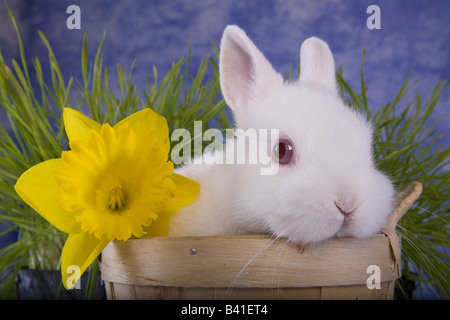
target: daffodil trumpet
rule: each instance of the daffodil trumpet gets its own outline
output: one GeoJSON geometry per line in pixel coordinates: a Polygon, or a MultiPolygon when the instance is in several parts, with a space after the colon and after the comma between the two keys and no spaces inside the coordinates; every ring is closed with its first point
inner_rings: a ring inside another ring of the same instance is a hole
{"type": "Polygon", "coordinates": [[[165,118],[150,109],[144,109],[133,114],[113,126],[106,124],[100,124],[74,109],[66,108],[63,112],[64,123],[69,142],[70,150],[62,152],[61,158],[47,160],[32,167],[22,174],[15,186],[16,191],[25,202],[59,230],[68,234],[61,256],[61,270],[64,287],[69,290],[110,241],[117,240],[125,241],[131,237],[154,236],[166,236],[171,215],[181,207],[186,206],[196,199],[200,187],[197,182],[173,172],[173,163],[167,159],[170,147],[168,126],[165,118]],[[73,270],[73,266],[78,267],[80,272],[73,275],[66,270],[73,270]]]}

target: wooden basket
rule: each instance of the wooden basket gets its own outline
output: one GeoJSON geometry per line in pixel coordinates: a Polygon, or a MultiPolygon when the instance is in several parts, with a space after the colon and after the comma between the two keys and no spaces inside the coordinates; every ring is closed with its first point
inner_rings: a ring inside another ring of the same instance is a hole
{"type": "Polygon", "coordinates": [[[395,229],[398,221],[419,196],[422,190],[422,184],[415,182],[396,196],[396,208],[391,215],[388,227],[381,233],[368,239],[346,238],[335,238],[316,244],[305,246],[294,245],[283,239],[275,240],[268,236],[226,236],[149,238],[131,239],[126,242],[113,241],[102,252],[101,270],[106,289],[108,299],[392,299],[395,280],[401,276],[401,243],[395,229]]]}

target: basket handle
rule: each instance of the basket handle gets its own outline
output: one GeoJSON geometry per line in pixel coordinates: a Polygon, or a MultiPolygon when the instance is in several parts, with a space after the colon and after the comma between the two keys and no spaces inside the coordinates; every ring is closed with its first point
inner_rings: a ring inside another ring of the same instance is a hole
{"type": "Polygon", "coordinates": [[[413,204],[419,197],[423,189],[421,182],[412,182],[406,189],[401,192],[397,194],[394,200],[395,208],[391,214],[389,219],[388,226],[389,227],[395,230],[398,222],[403,216],[411,207],[413,204]]]}
{"type": "Polygon", "coordinates": [[[394,209],[390,216],[387,227],[382,232],[387,236],[389,240],[394,262],[393,267],[396,271],[399,278],[401,275],[401,249],[400,238],[395,229],[398,222],[403,216],[412,206],[414,202],[418,199],[422,191],[422,184],[419,182],[414,182],[401,192],[396,195],[394,199],[394,209]]]}

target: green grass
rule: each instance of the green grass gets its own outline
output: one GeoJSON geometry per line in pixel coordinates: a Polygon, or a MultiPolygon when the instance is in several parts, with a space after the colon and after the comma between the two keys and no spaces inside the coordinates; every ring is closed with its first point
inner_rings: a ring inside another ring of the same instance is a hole
{"type": "MultiPolygon", "coordinates": [[[[41,62],[36,58],[32,59],[35,76],[32,80],[27,65],[27,58],[13,17],[10,13],[18,37],[20,60],[6,63],[0,51],[0,106],[9,119],[9,128],[0,127],[0,212],[0,222],[10,226],[0,236],[14,230],[18,232],[18,241],[0,250],[0,294],[4,297],[14,298],[14,277],[21,266],[36,269],[58,269],[60,265],[60,255],[66,236],[50,225],[23,202],[15,192],[13,186],[20,175],[31,166],[47,159],[59,157],[67,144],[61,113],[64,106],[81,110],[97,121],[115,123],[134,112],[148,106],[166,117],[170,129],[181,128],[189,129],[193,138],[193,125],[195,120],[202,120],[203,130],[207,130],[212,119],[218,128],[224,129],[230,127],[228,110],[221,96],[217,60],[218,52],[213,42],[215,57],[205,56],[194,73],[190,64],[190,48],[185,57],[175,62],[167,73],[161,76],[154,66],[141,89],[132,80],[133,63],[128,71],[119,64],[113,72],[103,65],[101,50],[103,41],[98,45],[94,59],[90,61],[88,38],[84,37],[80,58],[83,79],[64,78],[47,38],[39,31],[39,36],[47,48],[50,68],[50,79],[44,79],[41,62]],[[110,88],[111,81],[118,81],[121,93],[114,93],[110,88]],[[205,78],[206,73],[214,76],[205,78]]],[[[361,62],[361,92],[356,92],[345,80],[342,69],[337,74],[339,87],[343,97],[351,107],[361,111],[373,122],[375,130],[374,141],[375,159],[378,167],[392,178],[397,190],[401,190],[413,181],[421,181],[424,186],[423,194],[416,204],[399,223],[398,230],[402,237],[403,274],[410,280],[416,281],[419,292],[428,286],[440,298],[450,298],[449,287],[449,251],[450,174],[448,170],[450,149],[440,145],[440,136],[429,119],[443,91],[448,89],[449,81],[437,84],[429,100],[424,102],[419,94],[411,101],[405,101],[405,94],[415,88],[408,77],[391,101],[377,108],[369,107],[363,69],[364,53],[361,62]]]]}
{"type": "MultiPolygon", "coordinates": [[[[435,128],[436,122],[431,122],[431,116],[444,90],[448,89],[450,81],[438,81],[428,101],[424,102],[418,93],[412,101],[404,101],[405,94],[414,88],[417,83],[411,84],[409,75],[392,101],[378,108],[375,114],[371,114],[366,95],[367,90],[361,64],[361,92],[357,94],[344,79],[342,69],[337,74],[341,94],[350,106],[365,113],[368,119],[372,121],[375,131],[373,144],[376,164],[380,170],[387,173],[393,181],[397,191],[401,191],[413,181],[420,181],[423,185],[423,192],[411,210],[400,221],[396,229],[402,238],[402,274],[417,283],[419,297],[424,295],[426,287],[438,298],[450,298],[449,273],[449,249],[450,245],[449,228],[450,206],[450,173],[448,169],[450,162],[450,148],[442,145],[440,140],[444,137],[435,128]]],[[[398,290],[402,290],[397,282],[398,290]]]]}
{"type": "Polygon", "coordinates": [[[147,78],[144,89],[140,90],[131,82],[133,65],[128,72],[118,64],[114,76],[120,87],[120,96],[116,96],[110,89],[110,71],[103,66],[101,50],[103,41],[98,45],[94,61],[88,61],[89,51],[88,39],[85,35],[81,51],[82,83],[77,82],[74,78],[64,79],[56,58],[45,35],[38,31],[39,36],[47,48],[50,68],[51,81],[44,80],[41,62],[36,58],[32,59],[36,78],[30,79],[25,52],[14,18],[9,10],[17,34],[21,61],[12,61],[10,68],[0,52],[0,107],[6,112],[10,126],[9,130],[0,126],[0,212],[0,223],[9,226],[0,236],[14,230],[18,232],[18,241],[0,250],[0,295],[4,297],[14,296],[14,278],[21,266],[36,269],[59,269],[61,252],[66,236],[50,225],[19,198],[13,187],[21,174],[33,165],[48,159],[60,157],[68,141],[65,134],[61,115],[63,108],[70,107],[81,110],[98,122],[114,124],[129,115],[143,108],[149,107],[166,117],[170,129],[187,128],[194,139],[194,120],[203,122],[203,131],[209,128],[209,123],[214,119],[218,128],[230,128],[225,108],[225,102],[221,99],[216,59],[204,58],[195,74],[191,74],[190,61],[190,49],[185,58],[180,58],[164,76],[159,75],[155,66],[153,70],[153,83],[147,78]],[[204,79],[208,67],[215,75],[209,79],[204,79]]]}

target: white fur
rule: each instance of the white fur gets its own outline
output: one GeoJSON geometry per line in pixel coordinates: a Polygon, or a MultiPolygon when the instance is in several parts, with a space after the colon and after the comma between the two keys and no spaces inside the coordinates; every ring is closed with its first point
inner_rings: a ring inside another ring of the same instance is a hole
{"type": "Polygon", "coordinates": [[[337,92],[333,57],[326,43],[316,38],[308,38],[301,46],[301,75],[297,82],[286,83],[241,29],[235,26],[229,26],[225,29],[221,43],[220,64],[220,78],[223,96],[233,112],[237,127],[245,129],[279,129],[282,137],[288,138],[295,144],[295,160],[292,165],[280,166],[276,175],[260,175],[260,165],[223,165],[189,164],[176,171],[201,183],[201,190],[197,201],[174,216],[170,226],[170,236],[195,235],[230,235],[260,233],[268,233],[280,237],[286,237],[295,243],[308,243],[320,241],[335,236],[368,237],[380,231],[385,225],[392,208],[393,187],[389,179],[374,168],[372,157],[372,129],[370,124],[360,115],[344,105],[337,92]],[[344,225],[344,216],[335,205],[336,200],[346,210],[357,210],[345,216],[349,219],[344,225]]]}

